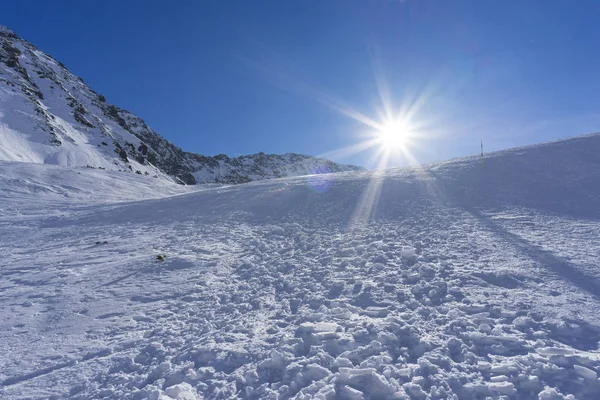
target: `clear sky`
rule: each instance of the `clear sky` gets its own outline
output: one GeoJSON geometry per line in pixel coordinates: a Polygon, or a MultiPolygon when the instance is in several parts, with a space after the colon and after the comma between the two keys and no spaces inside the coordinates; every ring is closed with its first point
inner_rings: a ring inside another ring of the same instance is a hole
{"type": "Polygon", "coordinates": [[[329,156],[338,161],[374,166],[373,151],[335,151],[364,141],[364,133],[374,130],[353,118],[380,122],[382,98],[394,114],[410,115],[411,139],[406,145],[412,157],[394,156],[391,165],[401,165],[413,160],[425,162],[478,153],[481,138],[486,151],[600,131],[600,0],[461,0],[353,0],[99,1],[53,1],[21,0],[2,3],[0,22],[60,61],[112,103],[138,114],[156,131],[185,150],[208,155],[293,152],[329,156]]]}

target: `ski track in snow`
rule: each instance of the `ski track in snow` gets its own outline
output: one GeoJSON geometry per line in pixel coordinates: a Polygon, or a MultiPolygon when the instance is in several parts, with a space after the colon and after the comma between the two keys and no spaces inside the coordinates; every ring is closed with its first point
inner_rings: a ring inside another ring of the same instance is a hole
{"type": "Polygon", "coordinates": [[[371,174],[339,174],[318,178],[335,180],[333,187],[322,194],[311,189],[303,177],[212,189],[160,199],[109,203],[103,200],[53,200],[51,210],[42,197],[22,205],[18,196],[6,197],[0,220],[0,397],[4,399],[91,398],[122,399],[266,398],[329,399],[501,399],[596,399],[600,388],[598,379],[600,327],[598,256],[600,252],[599,216],[530,207],[508,201],[501,206],[459,200],[471,192],[452,186],[451,172],[431,171],[435,185],[417,171],[399,170],[383,176],[375,208],[368,219],[353,220],[371,174]],[[167,255],[164,262],[156,261],[157,254],[167,255]]]}

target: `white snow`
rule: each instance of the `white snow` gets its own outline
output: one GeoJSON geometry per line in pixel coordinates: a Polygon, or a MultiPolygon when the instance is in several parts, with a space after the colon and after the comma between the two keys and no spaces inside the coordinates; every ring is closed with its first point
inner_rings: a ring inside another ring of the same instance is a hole
{"type": "Polygon", "coordinates": [[[574,369],[577,374],[583,378],[590,381],[598,383],[597,382],[597,378],[598,380],[597,374],[595,371],[580,365],[574,365],[574,369]]]}
{"type": "Polygon", "coordinates": [[[315,192],[307,176],[233,186],[187,187],[175,185],[167,179],[113,171],[18,162],[0,162],[0,398],[5,399],[363,399],[596,399],[599,392],[600,274],[597,265],[600,248],[600,135],[491,154],[483,169],[477,159],[461,159],[418,169],[399,169],[376,174],[363,172],[327,175],[331,187],[315,192]],[[379,186],[377,204],[368,217],[356,217],[373,185],[379,186]]]}
{"type": "Polygon", "coordinates": [[[16,88],[31,85],[3,63],[0,63],[0,160],[50,164],[75,167],[89,166],[111,170],[131,171],[139,171],[144,174],[166,176],[149,163],[141,164],[133,159],[127,165],[118,158],[114,150],[113,139],[123,144],[127,141],[138,147],[140,140],[107,118],[101,120],[97,115],[104,115],[98,103],[91,98],[98,97],[76,77],[65,69],[60,67],[30,44],[19,39],[15,39],[10,42],[21,52],[19,63],[43,96],[39,98],[16,88]],[[98,119],[96,127],[85,127],[73,117],[73,106],[68,105],[72,100],[85,107],[87,118],[95,115],[98,119]]]}

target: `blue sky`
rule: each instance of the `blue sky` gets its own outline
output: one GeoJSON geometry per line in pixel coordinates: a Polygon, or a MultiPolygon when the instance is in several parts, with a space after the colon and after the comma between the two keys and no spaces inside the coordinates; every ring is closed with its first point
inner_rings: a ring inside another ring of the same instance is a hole
{"type": "MultiPolygon", "coordinates": [[[[341,112],[351,110],[378,121],[382,86],[394,110],[414,110],[410,123],[417,127],[409,149],[414,160],[425,162],[478,153],[482,137],[486,151],[600,131],[600,0],[529,0],[438,0],[224,1],[20,1],[3,3],[0,22],[56,58],[111,102],[139,115],[160,134],[186,150],[209,155],[294,152],[315,155],[328,155],[338,161],[374,166],[373,151],[350,154],[334,151],[361,142],[370,128],[341,112]]],[[[400,154],[390,164],[403,165],[410,161],[400,154]]]]}

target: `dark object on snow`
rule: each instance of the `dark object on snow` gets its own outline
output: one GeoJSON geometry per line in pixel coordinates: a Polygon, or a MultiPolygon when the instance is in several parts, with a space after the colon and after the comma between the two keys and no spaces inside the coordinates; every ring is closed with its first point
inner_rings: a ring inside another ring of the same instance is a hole
{"type": "Polygon", "coordinates": [[[156,256],[157,261],[161,262],[165,260],[166,258],[166,256],[162,255],[160,255],[160,254],[156,256]]]}
{"type": "Polygon", "coordinates": [[[95,244],[98,245],[104,244],[108,244],[108,241],[102,241],[104,242],[100,241],[96,241],[95,244]]]}
{"type": "Polygon", "coordinates": [[[122,149],[121,148],[118,152],[120,158],[125,162],[129,162],[126,151],[122,149]]]}

